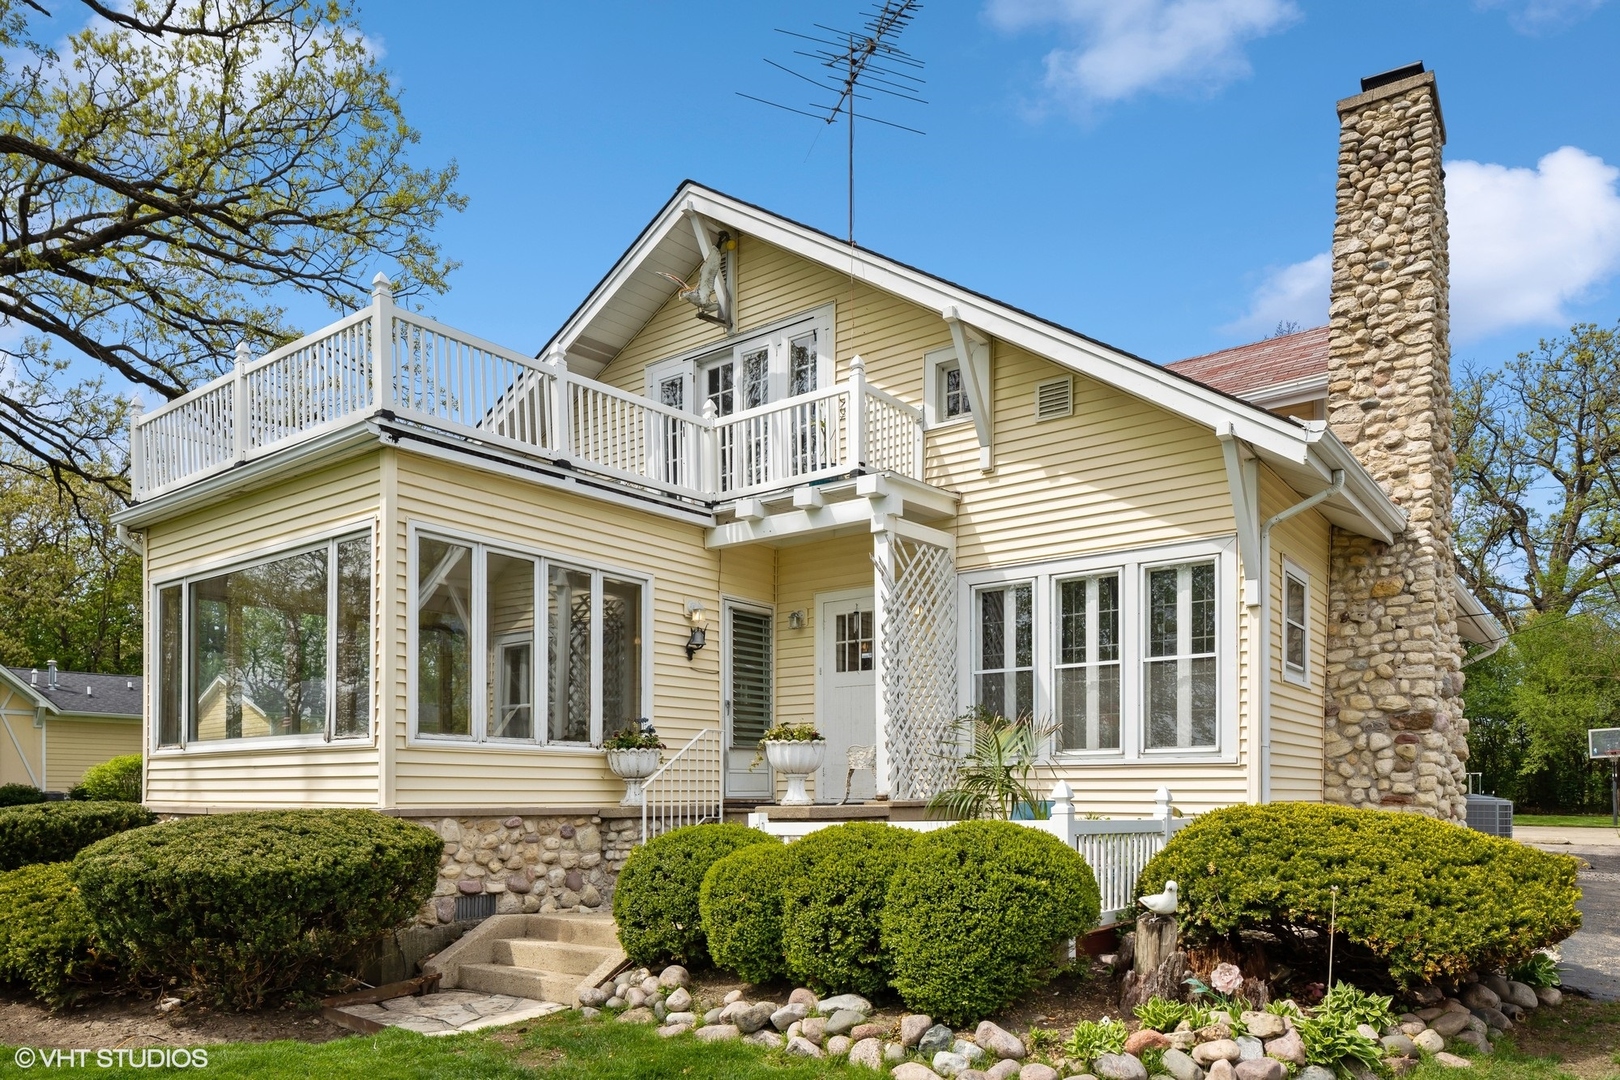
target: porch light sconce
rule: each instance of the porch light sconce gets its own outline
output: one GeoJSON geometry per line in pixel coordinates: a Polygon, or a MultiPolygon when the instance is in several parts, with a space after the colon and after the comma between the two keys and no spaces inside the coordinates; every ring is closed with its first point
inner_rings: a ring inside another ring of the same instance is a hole
{"type": "Polygon", "coordinates": [[[688,601],[686,605],[686,613],[691,625],[689,638],[685,646],[686,655],[690,662],[698,651],[706,645],[706,614],[702,603],[697,601],[688,601]]]}
{"type": "Polygon", "coordinates": [[[790,629],[796,630],[803,629],[805,622],[805,612],[802,608],[788,612],[788,625],[790,629]]]}

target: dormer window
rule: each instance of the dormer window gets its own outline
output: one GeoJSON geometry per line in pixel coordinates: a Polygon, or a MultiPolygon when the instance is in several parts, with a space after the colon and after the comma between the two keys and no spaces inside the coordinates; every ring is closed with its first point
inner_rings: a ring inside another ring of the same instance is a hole
{"type": "Polygon", "coordinates": [[[829,306],[739,335],[720,346],[711,345],[647,366],[646,395],[667,405],[697,413],[712,402],[716,416],[723,417],[830,387],[833,382],[833,308],[829,306]]]}
{"type": "Polygon", "coordinates": [[[953,362],[939,367],[938,372],[940,383],[938,390],[942,419],[947,420],[971,415],[971,407],[959,363],[953,362]]]}

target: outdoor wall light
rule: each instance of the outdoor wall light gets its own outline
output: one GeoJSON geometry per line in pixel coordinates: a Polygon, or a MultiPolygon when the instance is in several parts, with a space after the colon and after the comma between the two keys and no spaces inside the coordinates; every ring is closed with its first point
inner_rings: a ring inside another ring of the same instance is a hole
{"type": "Polygon", "coordinates": [[[788,612],[788,625],[790,629],[797,630],[802,629],[805,624],[805,612],[802,608],[788,612]]]}
{"type": "Polygon", "coordinates": [[[685,646],[686,655],[690,662],[698,651],[706,645],[706,614],[702,603],[697,601],[687,601],[686,613],[691,625],[689,638],[685,646]]]}

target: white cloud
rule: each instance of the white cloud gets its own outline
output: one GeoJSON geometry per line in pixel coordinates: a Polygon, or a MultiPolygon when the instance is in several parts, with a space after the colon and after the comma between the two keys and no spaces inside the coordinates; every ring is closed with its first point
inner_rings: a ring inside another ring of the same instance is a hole
{"type": "Polygon", "coordinates": [[[1280,324],[1295,323],[1302,329],[1321,325],[1326,321],[1331,273],[1331,256],[1325,252],[1270,273],[1255,290],[1249,310],[1244,316],[1220,329],[1232,333],[1241,333],[1256,338],[1272,333],[1280,324]]]}
{"type": "Polygon", "coordinates": [[[1252,72],[1242,47],[1249,40],[1278,32],[1301,16],[1293,0],[989,0],[987,15],[1003,29],[1018,30],[1054,24],[1078,40],[1072,47],[1058,47],[1045,55],[1045,88],[1053,98],[1077,108],[1120,101],[1154,89],[1212,90],[1252,72]]]}
{"type": "Polygon", "coordinates": [[[1521,33],[1532,35],[1564,29],[1599,9],[1608,0],[1475,0],[1475,7],[1483,9],[1507,9],[1511,26],[1521,33]]]}
{"type": "MultiPolygon", "coordinates": [[[[1519,326],[1561,328],[1573,320],[1567,309],[1620,272],[1620,169],[1578,148],[1566,146],[1544,156],[1532,170],[1463,160],[1447,163],[1446,199],[1450,233],[1452,335],[1465,342],[1519,326]]],[[[1256,335],[1270,332],[1279,321],[1296,321],[1307,327],[1326,322],[1331,265],[1327,252],[1270,273],[1254,291],[1247,314],[1220,329],[1256,335]]]]}
{"type": "Polygon", "coordinates": [[[1451,236],[1452,322],[1455,336],[1468,340],[1513,326],[1538,325],[1562,326],[1570,321],[1564,305],[1581,299],[1620,270],[1620,170],[1577,148],[1566,146],[1542,157],[1533,170],[1462,160],[1447,165],[1446,197],[1451,236]]]}

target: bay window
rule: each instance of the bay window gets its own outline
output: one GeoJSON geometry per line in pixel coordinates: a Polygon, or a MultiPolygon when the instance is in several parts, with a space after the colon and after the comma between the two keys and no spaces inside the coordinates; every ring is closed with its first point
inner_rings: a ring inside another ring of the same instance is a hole
{"type": "Polygon", "coordinates": [[[260,739],[329,740],[369,736],[371,711],[373,561],[369,534],[329,539],[291,552],[157,588],[157,684],[154,703],[156,741],[160,747],[260,739]]]}
{"type": "Polygon", "coordinates": [[[628,726],[646,713],[645,674],[646,583],[628,577],[471,540],[443,539],[425,532],[416,534],[414,735],[422,740],[518,744],[590,744],[628,726]]]}

